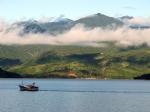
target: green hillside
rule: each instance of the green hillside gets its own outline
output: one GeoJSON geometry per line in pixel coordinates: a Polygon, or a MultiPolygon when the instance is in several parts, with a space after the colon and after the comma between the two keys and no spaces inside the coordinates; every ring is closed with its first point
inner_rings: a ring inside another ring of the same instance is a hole
{"type": "Polygon", "coordinates": [[[145,74],[150,73],[150,52],[148,47],[144,46],[139,47],[121,48],[115,46],[111,43],[108,43],[108,47],[103,47],[70,46],[62,46],[40,45],[23,45],[25,46],[17,45],[8,46],[2,45],[0,47],[0,58],[3,58],[20,60],[21,63],[17,64],[12,64],[6,67],[1,65],[5,70],[21,74],[24,77],[48,77],[55,78],[53,77],[61,78],[65,78],[69,77],[68,74],[70,71],[74,73],[78,78],[98,78],[105,79],[103,78],[112,79],[131,79],[137,76],[139,76],[145,74]]]}
{"type": "Polygon", "coordinates": [[[5,71],[6,70],[2,70],[0,67],[0,78],[23,78],[18,74],[14,73],[5,71]]]}

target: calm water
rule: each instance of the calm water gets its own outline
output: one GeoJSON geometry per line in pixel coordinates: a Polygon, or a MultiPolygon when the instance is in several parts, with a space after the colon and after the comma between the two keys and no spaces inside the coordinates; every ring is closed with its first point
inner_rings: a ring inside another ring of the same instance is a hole
{"type": "Polygon", "coordinates": [[[59,80],[31,79],[24,79],[24,82],[27,83],[36,82],[40,88],[40,91],[36,92],[20,92],[17,85],[22,81],[18,79],[0,79],[0,112],[150,112],[150,81],[128,81],[116,80],[106,81],[100,80],[102,81],[96,80],[59,80]]]}

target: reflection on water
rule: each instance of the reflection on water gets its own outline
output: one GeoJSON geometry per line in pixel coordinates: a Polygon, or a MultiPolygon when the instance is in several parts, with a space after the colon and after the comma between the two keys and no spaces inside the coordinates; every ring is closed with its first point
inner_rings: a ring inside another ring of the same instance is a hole
{"type": "Polygon", "coordinates": [[[23,92],[19,91],[18,85],[22,81],[18,79],[0,79],[0,112],[56,112],[149,112],[150,108],[149,103],[150,105],[150,82],[148,81],[131,81],[125,80],[127,81],[117,80],[106,81],[100,80],[102,81],[96,80],[57,80],[35,79],[24,79],[24,83],[32,83],[33,81],[37,83],[40,88],[40,91],[36,92],[23,92]]]}

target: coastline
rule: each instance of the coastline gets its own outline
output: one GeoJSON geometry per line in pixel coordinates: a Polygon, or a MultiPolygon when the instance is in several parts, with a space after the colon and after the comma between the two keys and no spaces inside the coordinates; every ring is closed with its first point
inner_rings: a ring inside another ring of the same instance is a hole
{"type": "Polygon", "coordinates": [[[118,79],[104,78],[105,79],[99,78],[40,78],[32,77],[34,78],[29,77],[31,78],[25,77],[21,78],[17,77],[19,78],[0,78],[0,80],[5,79],[17,79],[15,80],[24,79],[32,79],[30,80],[34,79],[32,80],[36,79],[35,80],[39,79],[48,80],[103,80],[101,81],[107,80],[105,81],[110,80],[121,80],[119,81],[124,80],[150,80],[148,79],[118,79]]]}

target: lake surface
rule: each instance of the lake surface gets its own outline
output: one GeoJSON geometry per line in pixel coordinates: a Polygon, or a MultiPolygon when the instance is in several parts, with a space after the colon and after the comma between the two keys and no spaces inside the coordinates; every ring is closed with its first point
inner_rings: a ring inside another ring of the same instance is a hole
{"type": "Polygon", "coordinates": [[[40,88],[40,91],[36,92],[23,92],[19,91],[18,84],[21,83],[22,79],[0,79],[0,112],[150,112],[150,81],[146,81],[112,80],[58,80],[52,79],[54,80],[42,79],[23,79],[24,83],[28,84],[29,83],[36,82],[40,88]]]}

